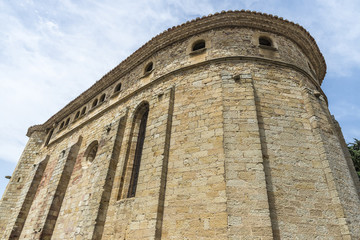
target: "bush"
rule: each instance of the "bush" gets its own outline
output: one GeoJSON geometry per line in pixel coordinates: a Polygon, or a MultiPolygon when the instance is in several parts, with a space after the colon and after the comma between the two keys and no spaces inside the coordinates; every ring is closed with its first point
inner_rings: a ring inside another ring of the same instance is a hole
{"type": "Polygon", "coordinates": [[[349,143],[348,146],[349,151],[352,158],[352,160],[358,175],[360,180],[360,140],[354,138],[354,143],[349,143]]]}

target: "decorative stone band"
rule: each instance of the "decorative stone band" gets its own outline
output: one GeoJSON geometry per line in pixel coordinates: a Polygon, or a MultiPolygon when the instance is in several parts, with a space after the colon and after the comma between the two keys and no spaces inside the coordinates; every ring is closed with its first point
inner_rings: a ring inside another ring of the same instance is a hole
{"type": "Polygon", "coordinates": [[[184,40],[194,35],[202,33],[210,30],[229,27],[248,28],[256,29],[281,35],[295,42],[309,59],[319,77],[320,85],[326,73],[326,66],[324,58],[319,49],[315,41],[307,31],[299,25],[279,17],[261,13],[242,10],[240,11],[231,11],[218,13],[193,20],[171,28],[156,36],[150,40],[112,70],[104,76],[92,86],[68,104],[62,109],[54,115],[41,126],[30,127],[27,135],[29,136],[33,130],[45,129],[50,128],[53,124],[75,111],[85,103],[89,101],[97,94],[110,86],[128,73],[137,66],[144,62],[154,54],[164,48],[176,42],[184,40]]]}

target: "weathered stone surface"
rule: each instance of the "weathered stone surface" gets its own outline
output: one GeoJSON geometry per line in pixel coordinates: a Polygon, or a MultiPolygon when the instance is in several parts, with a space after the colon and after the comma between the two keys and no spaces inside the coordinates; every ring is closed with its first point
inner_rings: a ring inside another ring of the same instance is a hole
{"type": "Polygon", "coordinates": [[[273,16],[251,12],[238,11],[212,15],[171,29],[155,37],[77,98],[43,124],[31,127],[28,132],[29,141],[0,203],[0,228],[3,239],[272,239],[360,239],[360,185],[354,173],[340,128],[328,111],[326,97],[320,87],[326,68],[324,60],[314,40],[302,27],[273,16]],[[205,41],[205,48],[192,51],[193,44],[205,41]],[[271,46],[258,44],[261,37],[269,40],[271,46]],[[141,124],[147,111],[146,129],[141,131],[141,124]],[[138,175],[135,160],[140,153],[141,159],[138,175]],[[137,187],[135,197],[131,197],[132,183],[137,187]],[[151,61],[154,69],[147,69],[151,61]],[[121,82],[121,91],[115,90],[121,82]]]}

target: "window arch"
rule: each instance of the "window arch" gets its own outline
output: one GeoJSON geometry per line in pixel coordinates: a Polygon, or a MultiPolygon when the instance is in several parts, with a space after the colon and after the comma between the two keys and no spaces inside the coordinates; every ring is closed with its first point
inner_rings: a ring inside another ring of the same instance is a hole
{"type": "Polygon", "coordinates": [[[144,74],[150,73],[153,69],[153,62],[149,62],[146,66],[144,70],[144,74]]]}
{"type": "Polygon", "coordinates": [[[105,93],[101,95],[100,99],[100,103],[101,103],[105,101],[106,94],[105,93]]]}
{"type": "Polygon", "coordinates": [[[199,40],[195,42],[192,47],[192,51],[196,51],[201,49],[205,49],[206,45],[205,40],[199,40]]]}
{"type": "Polygon", "coordinates": [[[272,43],[271,39],[267,37],[262,36],[260,37],[259,38],[259,45],[264,46],[272,47],[273,44],[272,43]]]}
{"type": "Polygon", "coordinates": [[[114,92],[115,93],[120,92],[122,85],[120,82],[118,85],[116,85],[114,92]]]}
{"type": "Polygon", "coordinates": [[[80,111],[78,111],[75,116],[74,119],[78,119],[80,115],[80,111]]]}
{"type": "Polygon", "coordinates": [[[86,106],[82,109],[81,114],[82,115],[84,115],[86,112],[86,106]]]}
{"type": "Polygon", "coordinates": [[[85,152],[84,156],[85,156],[87,162],[92,163],[94,160],[96,156],[98,149],[98,141],[93,141],[88,147],[86,151],[85,152]]]}
{"type": "Polygon", "coordinates": [[[98,103],[98,99],[95,99],[92,104],[92,108],[96,107],[98,103]]]}
{"type": "Polygon", "coordinates": [[[149,106],[148,102],[143,102],[138,106],[134,112],[132,125],[131,128],[128,146],[127,155],[122,173],[117,200],[119,200],[122,198],[128,198],[135,197],[137,187],[143,148],[145,140],[146,130],[147,121],[149,112],[149,106]]]}
{"type": "Polygon", "coordinates": [[[59,129],[62,129],[64,126],[65,122],[63,121],[60,125],[59,129]]]}
{"type": "Polygon", "coordinates": [[[70,121],[70,119],[69,117],[66,121],[64,126],[68,126],[70,121]]]}
{"type": "Polygon", "coordinates": [[[132,127],[133,137],[132,139],[136,141],[131,143],[135,148],[135,152],[133,156],[133,163],[131,175],[127,196],[128,198],[135,197],[138,180],[141,160],[142,156],[142,152],[145,138],[146,128],[149,110],[149,105],[147,102],[143,102],[137,109],[134,115],[133,125],[132,127]]]}

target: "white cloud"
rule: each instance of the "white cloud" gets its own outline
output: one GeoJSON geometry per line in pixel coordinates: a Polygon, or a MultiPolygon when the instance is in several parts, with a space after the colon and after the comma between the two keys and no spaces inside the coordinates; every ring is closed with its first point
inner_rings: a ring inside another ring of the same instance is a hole
{"type": "Polygon", "coordinates": [[[356,0],[346,0],[342,1],[328,0],[315,0],[318,6],[317,17],[318,21],[322,23],[315,29],[319,44],[322,48],[328,64],[329,73],[343,76],[347,76],[351,74],[354,67],[358,67],[360,64],[360,49],[358,46],[360,39],[360,23],[359,19],[360,2],[356,0]]]}
{"type": "Polygon", "coordinates": [[[55,6],[50,4],[47,6],[29,1],[18,5],[15,1],[10,4],[1,3],[0,21],[8,23],[0,25],[0,71],[2,75],[0,83],[1,95],[0,107],[5,114],[2,114],[0,134],[0,159],[11,161],[17,161],[27,140],[25,136],[27,128],[32,125],[42,123],[100,78],[148,40],[165,29],[162,24],[167,23],[169,27],[176,24],[178,20],[167,10],[162,12],[161,6],[155,2],[146,1],[140,2],[133,1],[114,5],[107,2],[90,2],[85,5],[78,2],[64,1],[55,6]],[[137,14],[141,7],[145,7],[141,14],[137,14]]]}

